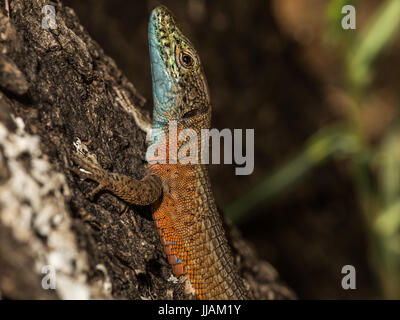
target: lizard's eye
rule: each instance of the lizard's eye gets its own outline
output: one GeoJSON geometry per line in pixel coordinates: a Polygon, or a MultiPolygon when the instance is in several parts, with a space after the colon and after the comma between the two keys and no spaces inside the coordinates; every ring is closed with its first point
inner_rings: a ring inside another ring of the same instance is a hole
{"type": "Polygon", "coordinates": [[[193,65],[194,61],[193,57],[189,54],[189,53],[182,51],[179,56],[180,62],[182,66],[186,68],[190,68],[193,65]]]}
{"type": "Polygon", "coordinates": [[[182,57],[182,58],[183,63],[187,66],[190,66],[192,64],[193,60],[191,56],[186,54],[185,53],[182,57]]]}

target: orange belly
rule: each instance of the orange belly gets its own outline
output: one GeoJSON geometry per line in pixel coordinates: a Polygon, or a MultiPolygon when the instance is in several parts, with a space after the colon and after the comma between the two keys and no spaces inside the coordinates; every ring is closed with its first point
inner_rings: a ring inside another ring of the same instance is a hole
{"type": "Polygon", "coordinates": [[[162,165],[154,165],[149,168],[150,172],[155,173],[160,176],[167,187],[165,188],[161,200],[152,205],[153,217],[165,252],[172,267],[173,272],[175,276],[188,275],[192,285],[195,289],[197,298],[201,298],[198,291],[198,277],[196,277],[196,266],[192,258],[193,254],[185,244],[182,233],[182,221],[185,220],[178,208],[179,199],[180,195],[176,193],[175,185],[176,181],[184,181],[188,184],[192,183],[190,180],[194,178],[190,171],[190,167],[183,165],[173,165],[166,164],[162,165]],[[181,225],[180,229],[177,224],[181,225]]]}

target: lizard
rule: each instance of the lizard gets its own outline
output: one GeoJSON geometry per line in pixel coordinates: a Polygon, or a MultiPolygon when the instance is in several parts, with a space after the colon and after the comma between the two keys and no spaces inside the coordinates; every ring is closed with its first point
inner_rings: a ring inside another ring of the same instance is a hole
{"type": "MultiPolygon", "coordinates": [[[[158,163],[149,158],[147,165],[147,174],[141,180],[125,175],[106,171],[95,161],[79,153],[74,153],[71,158],[81,169],[71,166],[71,170],[83,178],[95,181],[99,185],[89,194],[90,198],[102,190],[109,191],[126,202],[137,205],[151,206],[153,216],[163,248],[175,276],[187,276],[194,290],[197,299],[246,299],[251,298],[237,269],[212,192],[207,168],[205,164],[195,163],[183,164],[178,161],[168,161],[164,164],[158,163]]],[[[201,129],[209,129],[211,125],[211,108],[209,91],[202,65],[194,47],[187,37],[183,34],[174,17],[166,7],[160,5],[151,11],[148,32],[154,104],[153,114],[152,131],[159,130],[168,136],[169,123],[175,120],[178,133],[184,129],[192,129],[200,136],[201,129]]],[[[156,136],[149,139],[149,147],[167,143],[156,136]]],[[[174,160],[172,155],[167,150],[167,160],[174,160]]],[[[182,147],[183,141],[177,141],[178,149],[182,147]]],[[[201,143],[201,138],[196,142],[201,143]]]]}

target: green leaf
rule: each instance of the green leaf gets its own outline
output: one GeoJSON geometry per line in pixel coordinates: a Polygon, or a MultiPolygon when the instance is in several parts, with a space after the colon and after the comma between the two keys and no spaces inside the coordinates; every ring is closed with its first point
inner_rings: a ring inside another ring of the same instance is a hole
{"type": "Polygon", "coordinates": [[[267,175],[264,179],[249,192],[235,201],[226,208],[225,212],[227,217],[237,224],[242,222],[254,213],[254,209],[262,204],[270,201],[278,195],[288,190],[292,187],[312,169],[325,161],[332,156],[347,156],[351,154],[360,153],[362,149],[361,143],[356,135],[347,128],[349,127],[342,125],[337,126],[323,130],[312,137],[301,152],[271,174],[267,175]]]}
{"type": "Polygon", "coordinates": [[[400,0],[387,0],[379,9],[375,14],[368,26],[354,46],[350,51],[347,58],[347,74],[351,87],[357,94],[369,84],[372,78],[372,71],[373,63],[382,51],[388,44],[398,30],[400,22],[400,0]]]}

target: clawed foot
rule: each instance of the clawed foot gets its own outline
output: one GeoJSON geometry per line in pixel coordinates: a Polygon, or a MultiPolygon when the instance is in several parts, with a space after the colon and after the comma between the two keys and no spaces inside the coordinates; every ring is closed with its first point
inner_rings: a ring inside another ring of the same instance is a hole
{"type": "Polygon", "coordinates": [[[101,182],[104,171],[98,163],[96,157],[88,153],[88,151],[81,148],[80,141],[78,141],[79,147],[77,145],[77,151],[70,154],[69,157],[74,163],[81,168],[71,166],[70,170],[82,178],[92,180],[97,182],[99,185],[86,196],[92,201],[96,195],[105,188],[105,185],[101,182]],[[84,151],[87,154],[83,154],[84,151]]]}

